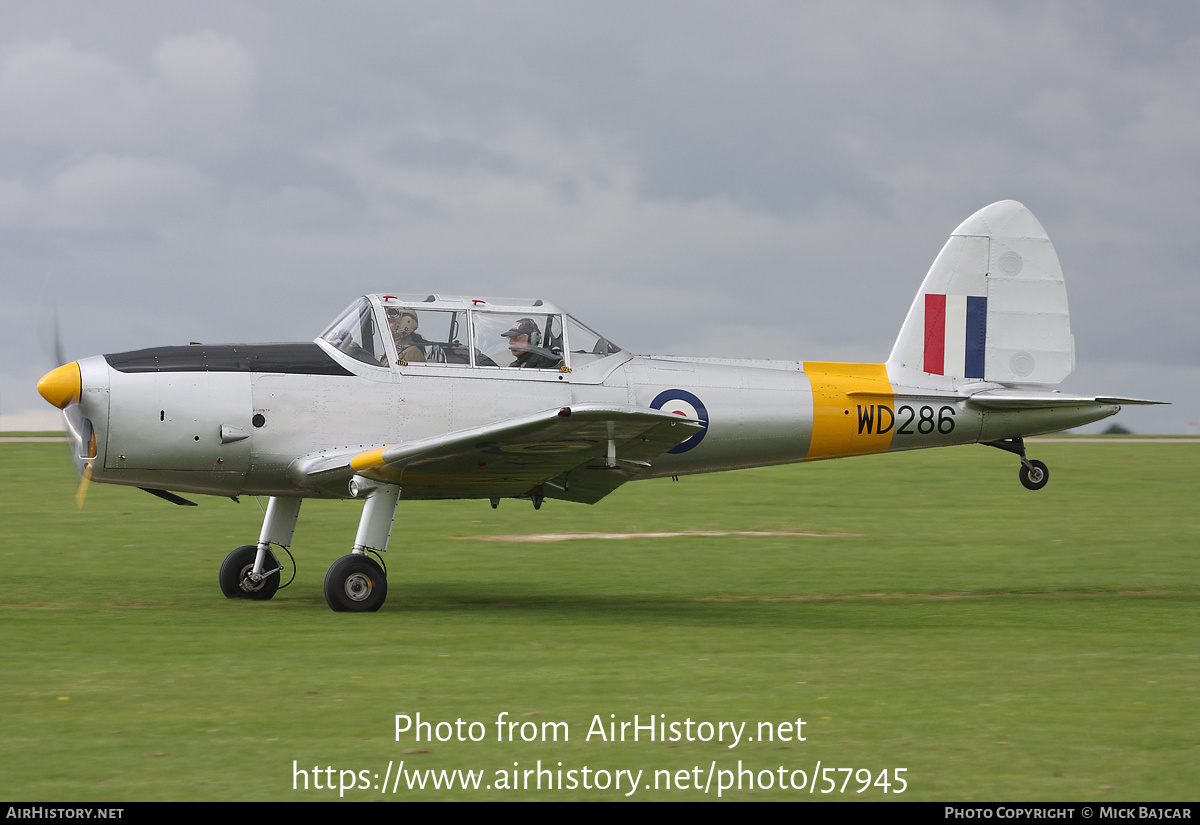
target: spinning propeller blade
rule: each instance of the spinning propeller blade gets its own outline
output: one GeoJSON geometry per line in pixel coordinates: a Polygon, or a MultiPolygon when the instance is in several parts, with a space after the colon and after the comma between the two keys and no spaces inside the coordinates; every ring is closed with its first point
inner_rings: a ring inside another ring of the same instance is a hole
{"type": "Polygon", "coordinates": [[[92,466],[90,462],[85,465],[81,478],[80,484],[76,491],[75,498],[78,510],[82,510],[91,476],[92,466]]]}
{"type": "Polygon", "coordinates": [[[92,472],[91,461],[96,455],[95,435],[89,422],[84,417],[79,403],[82,391],[80,370],[78,362],[67,363],[59,325],[56,304],[50,297],[49,274],[43,296],[42,325],[49,324],[52,336],[53,357],[59,366],[44,375],[38,384],[38,391],[46,400],[62,411],[64,429],[69,437],[72,461],[81,476],[81,481],[75,496],[78,508],[82,509],[92,472]]]}

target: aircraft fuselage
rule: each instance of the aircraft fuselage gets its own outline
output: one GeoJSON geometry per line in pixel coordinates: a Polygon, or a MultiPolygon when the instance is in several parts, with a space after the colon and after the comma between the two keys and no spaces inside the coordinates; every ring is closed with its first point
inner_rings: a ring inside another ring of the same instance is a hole
{"type": "MultiPolygon", "coordinates": [[[[538,411],[586,403],[616,403],[671,411],[707,424],[704,430],[639,470],[638,477],[671,476],[993,440],[1058,430],[1112,414],[1114,405],[1042,410],[1031,428],[1031,410],[1018,415],[972,408],[965,397],[906,391],[891,384],[885,365],[818,362],[746,361],[612,355],[572,372],[424,364],[393,368],[366,366],[318,344],[283,345],[305,353],[295,364],[254,362],[263,345],[238,345],[243,363],[197,369],[205,352],[229,348],[171,347],[80,360],[83,411],[96,433],[92,480],[220,495],[350,496],[348,492],[308,486],[295,473],[296,458],[352,450],[363,451],[507,420],[538,411]]],[[[437,488],[419,485],[401,491],[401,498],[439,498],[437,488]]]]}

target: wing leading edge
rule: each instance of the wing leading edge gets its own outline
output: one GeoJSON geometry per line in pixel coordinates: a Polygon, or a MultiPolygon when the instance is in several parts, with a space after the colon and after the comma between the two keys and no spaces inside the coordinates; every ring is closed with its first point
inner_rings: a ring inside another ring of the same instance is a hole
{"type": "Polygon", "coordinates": [[[703,423],[670,413],[624,405],[582,404],[553,409],[507,421],[342,456],[320,456],[299,462],[297,469],[312,486],[328,489],[355,474],[401,486],[402,499],[498,498],[537,495],[593,504],[625,482],[639,476],[656,457],[692,436],[703,423]]]}

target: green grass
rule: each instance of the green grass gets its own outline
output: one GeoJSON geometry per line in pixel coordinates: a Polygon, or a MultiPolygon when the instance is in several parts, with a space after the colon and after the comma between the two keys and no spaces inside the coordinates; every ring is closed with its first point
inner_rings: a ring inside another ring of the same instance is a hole
{"type": "MultiPolygon", "coordinates": [[[[262,515],[254,501],[199,498],[200,508],[177,508],[134,489],[92,484],[82,513],[62,444],[0,444],[0,555],[5,585],[0,594],[0,798],[35,800],[328,800],[339,792],[313,789],[312,767],[384,774],[390,760],[407,768],[483,769],[485,785],[506,769],[632,769],[653,786],[656,771],[750,768],[813,772],[813,766],[906,771],[904,800],[1191,800],[1200,777],[1200,606],[1199,444],[1034,444],[1053,475],[1045,491],[1030,493],[1017,484],[1015,457],[976,446],[628,485],[595,507],[548,502],[539,513],[521,501],[401,504],[390,547],[389,601],[378,615],[333,614],[320,595],[325,568],[352,543],[360,504],[306,501],[293,548],[301,568],[295,582],[266,604],[224,600],[215,571],[226,551],[256,539],[262,515]],[[584,742],[593,716],[624,721],[665,713],[665,721],[770,723],[804,721],[805,742],[584,742]],[[476,540],[473,535],[668,530],[808,530],[853,536],[735,536],[513,543],[476,540]],[[395,738],[394,715],[419,713],[423,720],[485,723],[485,741],[416,743],[411,733],[395,738]],[[495,720],[502,711],[516,722],[566,722],[570,742],[497,742],[495,720]],[[309,791],[293,791],[293,761],[308,771],[309,791]]],[[[619,790],[346,791],[346,799],[622,799],[619,790]]],[[[844,794],[742,789],[724,792],[727,799],[894,798],[877,787],[857,796],[853,780],[844,794]]],[[[633,799],[715,799],[713,791],[638,789],[633,799]]]]}

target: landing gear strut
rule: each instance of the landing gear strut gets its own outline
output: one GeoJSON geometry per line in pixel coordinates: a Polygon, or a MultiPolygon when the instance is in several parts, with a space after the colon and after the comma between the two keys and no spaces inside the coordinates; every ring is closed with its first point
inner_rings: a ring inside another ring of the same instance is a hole
{"type": "Polygon", "coordinates": [[[1046,464],[1038,460],[1031,460],[1026,457],[1024,442],[1022,438],[1015,438],[984,443],[990,446],[1010,452],[1019,456],[1021,460],[1021,465],[1019,469],[1019,478],[1022,485],[1030,490],[1039,490],[1047,485],[1049,478],[1049,472],[1046,464]]]}
{"type": "MultiPolygon", "coordinates": [[[[356,476],[350,482],[351,496],[366,499],[352,552],[334,562],[327,571],[322,591],[330,608],[338,612],[377,612],[387,597],[387,575],[381,564],[368,556],[367,551],[382,553],[387,549],[400,491],[397,485],[356,476]]],[[[272,497],[268,504],[258,544],[238,547],[226,557],[220,568],[219,583],[226,598],[270,599],[280,587],[280,564],[270,548],[274,545],[287,549],[291,545],[302,499],[298,497],[272,497]]]]}
{"type": "Polygon", "coordinates": [[[336,612],[377,612],[386,599],[387,589],[386,573],[380,564],[366,554],[367,550],[386,552],[400,491],[399,485],[354,476],[349,485],[351,495],[365,500],[352,553],[335,561],[328,570],[324,581],[323,592],[329,607],[336,612]]]}
{"type": "Polygon", "coordinates": [[[287,549],[291,544],[302,499],[298,498],[271,497],[267,506],[263,525],[257,545],[247,545],[236,548],[224,559],[219,572],[219,584],[224,595],[228,598],[243,598],[255,600],[270,600],[280,587],[281,564],[269,547],[273,544],[287,549]]]}

